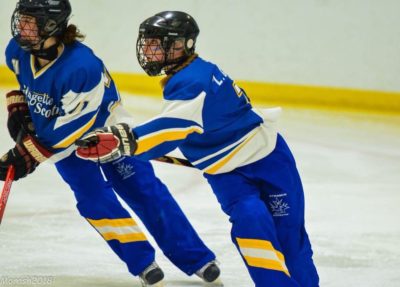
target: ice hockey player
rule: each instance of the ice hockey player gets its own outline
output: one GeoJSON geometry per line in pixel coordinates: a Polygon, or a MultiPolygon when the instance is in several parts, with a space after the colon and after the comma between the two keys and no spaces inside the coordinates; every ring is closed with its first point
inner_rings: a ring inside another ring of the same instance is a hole
{"type": "Polygon", "coordinates": [[[277,286],[282,287],[290,286],[317,287],[319,279],[312,257],[312,249],[304,224],[304,196],[301,182],[293,156],[281,135],[277,133],[273,123],[276,118],[274,110],[260,111],[252,107],[246,93],[215,65],[200,58],[194,51],[199,29],[194,19],[186,13],[174,11],[165,11],[149,18],[140,25],[137,43],[137,58],[143,69],[151,76],[165,73],[163,93],[165,105],[161,114],[141,125],[132,127],[125,123],[103,128],[88,134],[79,142],[78,155],[86,159],[105,161],[123,155],[134,155],[143,159],[151,159],[167,153],[177,147],[194,166],[203,171],[225,213],[229,215],[232,226],[231,237],[242,257],[254,282],[257,287],[277,286]]]}
{"type": "Polygon", "coordinates": [[[15,181],[33,172],[39,164],[49,159],[54,162],[57,169],[62,178],[72,189],[76,198],[78,211],[106,241],[112,249],[127,265],[130,272],[134,275],[139,275],[145,286],[162,286],[164,274],[155,261],[155,251],[135,221],[118,201],[115,192],[123,199],[142,221],[166,256],[180,269],[188,275],[195,273],[207,282],[216,280],[220,272],[215,262],[215,256],[203,243],[164,184],[156,177],[151,165],[147,162],[128,157],[100,165],[76,157],[73,144],[76,139],[95,128],[120,121],[119,116],[124,115],[120,97],[113,81],[102,62],[89,48],[80,42],[84,38],[76,26],[68,23],[71,12],[69,0],[19,0],[12,16],[11,24],[13,37],[6,50],[6,63],[15,74],[20,86],[20,90],[7,93],[8,127],[11,136],[17,144],[0,159],[0,180],[4,180],[8,166],[13,164],[16,169],[15,181]]]}

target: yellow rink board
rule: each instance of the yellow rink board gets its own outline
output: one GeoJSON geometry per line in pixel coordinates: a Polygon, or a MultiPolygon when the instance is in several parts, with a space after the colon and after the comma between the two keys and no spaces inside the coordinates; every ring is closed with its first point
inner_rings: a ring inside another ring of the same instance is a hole
{"type": "MultiPolygon", "coordinates": [[[[301,85],[270,83],[245,81],[237,81],[238,85],[244,89],[254,104],[265,106],[274,106],[278,105],[285,106],[326,109],[345,110],[368,111],[372,112],[400,114],[400,92],[390,92],[363,90],[331,87],[325,87],[301,85]]],[[[161,94],[160,77],[149,77],[143,74],[138,74],[120,73],[111,73],[119,90],[134,94],[153,96],[161,98],[161,94]]],[[[16,86],[15,76],[4,66],[0,66],[0,85],[7,86],[16,86]]]]}

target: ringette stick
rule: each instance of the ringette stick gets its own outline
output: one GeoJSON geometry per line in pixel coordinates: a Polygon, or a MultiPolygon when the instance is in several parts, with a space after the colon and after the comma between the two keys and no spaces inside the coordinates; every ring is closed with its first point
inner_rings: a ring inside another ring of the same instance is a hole
{"type": "Polygon", "coordinates": [[[14,167],[11,164],[8,169],[4,185],[1,193],[0,200],[0,224],[1,224],[6,206],[8,198],[11,188],[12,183],[14,179],[15,171],[14,167]]]}

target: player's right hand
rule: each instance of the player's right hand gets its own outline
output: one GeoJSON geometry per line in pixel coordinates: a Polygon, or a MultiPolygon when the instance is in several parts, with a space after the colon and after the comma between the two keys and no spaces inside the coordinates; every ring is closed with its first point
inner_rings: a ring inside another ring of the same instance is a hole
{"type": "Polygon", "coordinates": [[[136,140],[129,126],[123,122],[112,126],[96,129],[84,136],[80,139],[76,140],[75,145],[77,146],[76,155],[80,158],[102,163],[106,163],[117,159],[123,156],[132,156],[136,150],[137,146],[136,140]]]}
{"type": "Polygon", "coordinates": [[[33,124],[28,105],[22,92],[18,90],[14,90],[7,93],[6,97],[8,113],[7,127],[11,136],[16,143],[17,139],[17,135],[22,128],[25,132],[33,133],[34,129],[33,124]]]}

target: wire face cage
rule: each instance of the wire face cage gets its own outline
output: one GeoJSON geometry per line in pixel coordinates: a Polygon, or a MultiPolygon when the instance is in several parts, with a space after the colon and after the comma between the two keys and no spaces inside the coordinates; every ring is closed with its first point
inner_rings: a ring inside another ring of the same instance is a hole
{"type": "Polygon", "coordinates": [[[42,40],[39,34],[39,30],[37,21],[35,17],[21,14],[17,11],[12,15],[11,25],[12,35],[23,49],[30,49],[40,44],[42,40]]]}
{"type": "Polygon", "coordinates": [[[161,40],[156,38],[147,38],[139,36],[136,47],[137,57],[140,66],[144,69],[146,73],[152,76],[155,76],[163,74],[162,68],[164,64],[165,58],[165,53],[161,43],[161,40]]]}
{"type": "Polygon", "coordinates": [[[180,37],[166,37],[162,40],[159,38],[151,38],[139,35],[136,46],[137,58],[140,65],[150,76],[156,76],[166,74],[167,71],[174,68],[178,64],[182,63],[188,56],[185,49],[185,39],[180,37]]]}

